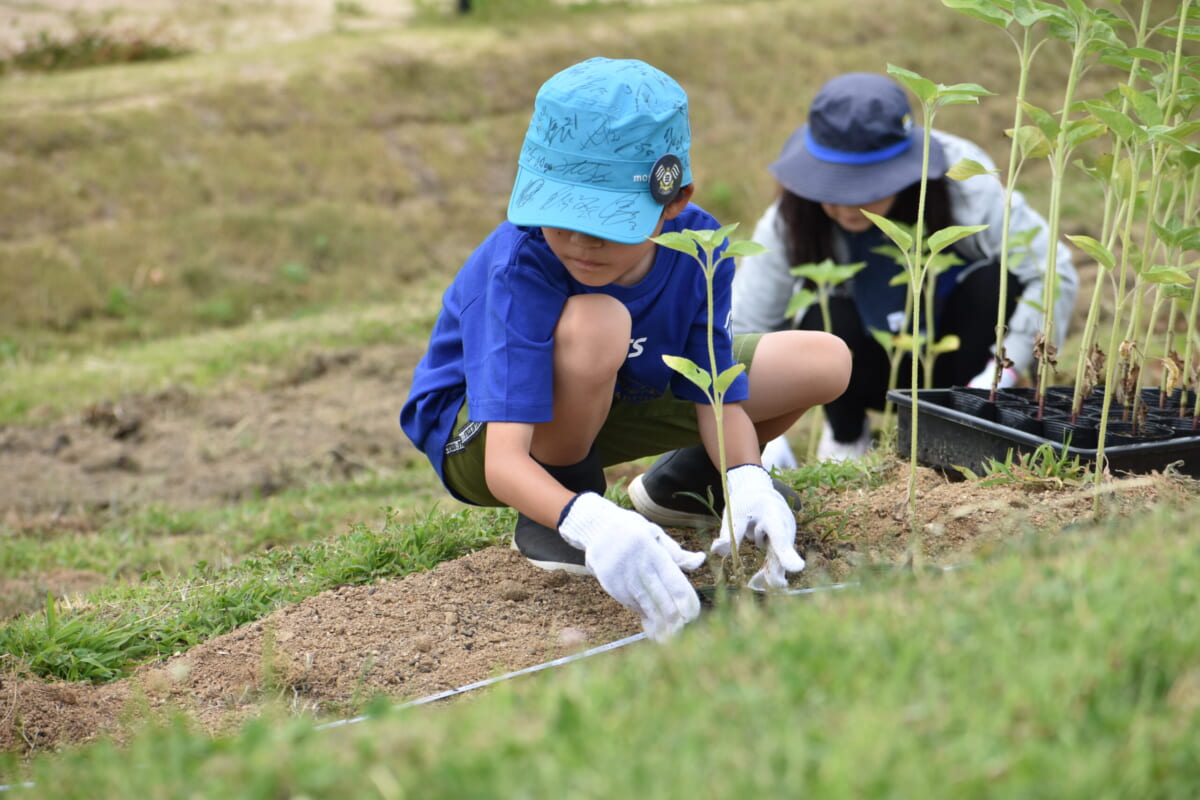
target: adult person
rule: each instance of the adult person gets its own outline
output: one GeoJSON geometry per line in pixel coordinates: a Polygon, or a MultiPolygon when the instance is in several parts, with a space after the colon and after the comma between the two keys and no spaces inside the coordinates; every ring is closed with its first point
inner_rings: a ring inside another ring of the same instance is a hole
{"type": "MultiPolygon", "coordinates": [[[[789,318],[787,305],[805,283],[790,272],[793,267],[831,259],[837,264],[866,264],[852,279],[836,288],[830,304],[832,331],[846,342],[854,355],[848,390],[824,406],[825,424],[817,450],[818,458],[838,461],[862,456],[872,443],[868,410],[884,408],[890,373],[889,356],[871,330],[897,332],[903,324],[907,286],[889,286],[890,279],[905,268],[878,248],[891,242],[861,211],[868,211],[911,226],[917,220],[924,131],[914,125],[905,91],[888,76],[854,71],[829,80],[813,98],[806,123],[794,131],[769,169],[778,183],[778,196],[758,221],[753,236],[768,252],[743,259],[734,279],[732,304],[734,333],[824,328],[823,317],[815,303],[789,318]]],[[[936,277],[934,336],[958,336],[959,349],[936,357],[933,386],[991,386],[993,379],[1005,197],[1001,182],[991,173],[959,181],[944,177],[949,166],[968,158],[994,171],[994,163],[977,144],[935,128],[931,135],[923,227],[925,235],[951,225],[988,227],[953,246],[960,263],[936,277]]],[[[1035,344],[1043,322],[1041,307],[1050,246],[1047,222],[1014,191],[1010,212],[1010,248],[1002,388],[1016,384],[1035,368],[1035,344]]],[[[1063,344],[1079,284],[1066,245],[1056,242],[1055,346],[1063,344]]],[[[791,453],[783,439],[768,444],[769,459],[785,464],[791,453]]],[[[898,386],[909,386],[907,361],[898,374],[898,386]]]]}
{"type": "MultiPolygon", "coordinates": [[[[698,568],[706,555],[685,550],[652,521],[605,498],[605,466],[684,447],[700,453],[710,473],[720,446],[715,415],[703,392],[665,364],[662,355],[677,355],[708,365],[708,283],[694,258],[651,241],[663,231],[718,230],[718,221],[694,204],[687,94],[672,78],[642,61],[592,58],[561,71],[539,88],[505,220],[472,253],[447,289],[426,353],[417,366],[399,419],[405,432],[426,455],[452,495],[469,504],[512,507],[519,512],[513,546],[535,566],[594,575],[609,594],[638,615],[651,639],[666,639],[699,614],[699,598],[683,571],[698,568]]],[[[733,519],[713,547],[718,554],[747,538],[765,551],[765,566],[755,577],[765,585],[786,585],[786,573],[801,570],[805,561],[794,548],[796,516],[760,462],[760,445],[788,429],[806,410],[841,393],[849,376],[849,352],[836,336],[798,330],[734,338],[728,326],[733,264],[726,260],[714,278],[713,348],[721,371],[739,362],[748,367],[725,392],[723,427],[733,519]]]]}

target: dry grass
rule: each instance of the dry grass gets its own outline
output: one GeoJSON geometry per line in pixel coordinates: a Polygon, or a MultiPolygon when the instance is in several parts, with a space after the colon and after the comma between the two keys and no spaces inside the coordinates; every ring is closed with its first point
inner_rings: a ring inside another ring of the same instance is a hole
{"type": "MultiPolygon", "coordinates": [[[[0,355],[36,361],[101,343],[144,340],[396,297],[417,277],[448,278],[479,239],[503,216],[519,144],[537,86],[552,73],[589,54],[645,58],[677,77],[692,97],[697,201],[747,233],[775,190],[766,169],[821,82],[837,72],[905,66],[942,83],[976,81],[998,93],[977,107],[946,108],[937,124],[978,140],[1004,162],[1015,72],[1011,48],[1000,32],[928,1],[685,3],[639,8],[596,8],[484,25],[451,16],[411,25],[361,2],[354,33],[329,21],[302,22],[331,12],[325,4],[277,1],[249,5],[207,51],[171,62],[102,68],[51,76],[23,76],[0,83],[0,209],[0,355]],[[269,16],[253,46],[233,47],[236,33],[269,16]]],[[[1029,96],[1048,105],[1061,89],[1061,51],[1048,47],[1029,96]]],[[[1073,190],[1063,230],[1088,233],[1089,189],[1073,190]]],[[[1044,173],[1029,169],[1022,186],[1037,202],[1043,195],[1044,173]]],[[[106,7],[95,0],[86,10],[100,20],[106,7]]],[[[144,13],[175,8],[160,0],[144,13]]],[[[196,28],[223,24],[218,14],[196,28]]]]}

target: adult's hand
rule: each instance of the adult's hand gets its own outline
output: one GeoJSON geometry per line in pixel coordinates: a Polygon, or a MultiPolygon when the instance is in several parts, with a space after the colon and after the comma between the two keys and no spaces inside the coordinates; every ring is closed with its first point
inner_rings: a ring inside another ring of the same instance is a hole
{"type": "Polygon", "coordinates": [[[578,494],[571,502],[559,526],[559,532],[568,543],[584,551],[586,567],[612,597],[639,616],[647,636],[656,641],[664,641],[699,615],[700,606],[698,594],[681,570],[695,570],[705,561],[705,554],[685,550],[659,527],[635,512],[624,509],[593,492],[578,494]]]}
{"type": "Polygon", "coordinates": [[[795,549],[796,523],[795,514],[786,501],[774,487],[769,472],[754,463],[731,468],[727,473],[730,514],[723,515],[720,537],[713,543],[712,552],[720,556],[727,556],[735,542],[738,547],[746,539],[767,551],[764,566],[750,579],[749,586],[754,589],[783,588],[787,586],[786,573],[801,571],[805,566],[805,561],[795,549]]]}

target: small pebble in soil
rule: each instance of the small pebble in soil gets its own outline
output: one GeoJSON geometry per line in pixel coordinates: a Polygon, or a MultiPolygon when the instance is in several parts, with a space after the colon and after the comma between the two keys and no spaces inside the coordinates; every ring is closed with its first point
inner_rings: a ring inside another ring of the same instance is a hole
{"type": "Polygon", "coordinates": [[[565,627],[559,631],[557,636],[559,645],[564,648],[572,649],[580,647],[588,641],[589,637],[587,632],[581,629],[573,627],[565,627]]]}

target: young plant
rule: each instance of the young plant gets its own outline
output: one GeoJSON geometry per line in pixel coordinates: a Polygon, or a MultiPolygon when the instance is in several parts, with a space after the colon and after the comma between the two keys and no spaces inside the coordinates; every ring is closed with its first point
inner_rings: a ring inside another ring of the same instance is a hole
{"type": "MultiPolygon", "coordinates": [[[[760,254],[766,250],[762,245],[749,240],[729,241],[729,237],[739,226],[735,223],[715,230],[691,230],[664,233],[650,239],[657,244],[690,255],[696,259],[706,278],[708,368],[704,369],[687,357],[664,355],[663,360],[672,369],[684,376],[703,391],[713,409],[718,442],[718,468],[725,500],[724,509],[728,526],[732,529],[732,504],[728,489],[726,450],[723,419],[723,402],[725,394],[736,377],[744,371],[744,364],[736,363],[722,372],[718,370],[714,340],[714,294],[713,285],[716,269],[725,259],[760,254]]],[[[743,573],[736,541],[731,541],[730,558],[735,586],[741,586],[743,573]]]]}
{"type": "Polygon", "coordinates": [[[833,289],[851,278],[866,266],[866,262],[838,265],[831,259],[826,259],[822,262],[799,265],[791,268],[790,274],[811,281],[816,290],[804,289],[794,295],[788,304],[786,315],[790,318],[794,317],[814,302],[818,304],[822,317],[823,328],[827,333],[832,331],[829,302],[833,289]]]}
{"type": "MultiPolygon", "coordinates": [[[[1022,126],[1023,105],[1034,56],[1046,40],[1033,42],[1032,30],[1035,25],[1050,18],[1050,11],[1038,7],[1030,0],[1020,0],[1004,5],[983,0],[942,0],[944,5],[1001,28],[1006,33],[1017,52],[1019,68],[1012,131],[1019,131],[1022,126]],[[1020,36],[1015,34],[1009,29],[1014,23],[1020,28],[1020,36]]],[[[1018,136],[1012,135],[1007,174],[1004,184],[1004,206],[994,352],[995,356],[989,399],[994,401],[1003,370],[1012,365],[1005,352],[1003,343],[1007,330],[1006,319],[1010,249],[1010,224],[1012,200],[1021,167],[1025,160],[1018,136]]],[[[962,166],[964,176],[988,172],[983,166],[974,161],[962,166]]]]}
{"type": "MultiPolygon", "coordinates": [[[[924,132],[922,144],[922,173],[919,190],[916,220],[912,233],[882,216],[863,210],[864,214],[881,229],[903,254],[909,283],[909,296],[913,299],[910,331],[914,342],[921,336],[921,303],[914,300],[922,296],[932,261],[939,253],[965,237],[982,230],[985,226],[951,226],[931,234],[926,243],[923,227],[927,189],[932,126],[937,110],[946,105],[978,102],[978,97],[990,93],[980,85],[964,83],[949,86],[935,83],[911,71],[889,64],[887,71],[917,96],[923,114],[924,132]]],[[[917,443],[918,431],[918,359],[914,353],[911,363],[911,379],[912,393],[908,496],[911,527],[908,556],[910,563],[915,559],[919,526],[916,513],[917,443]]]]}
{"type": "MultiPolygon", "coordinates": [[[[1023,100],[1021,105],[1034,124],[1014,128],[1014,135],[1025,157],[1044,155],[1049,162],[1051,173],[1049,206],[1047,214],[1049,228],[1048,235],[1052,245],[1058,241],[1066,170],[1071,154],[1080,144],[1104,134],[1105,126],[1090,114],[1074,121],[1067,116],[1075,109],[1075,94],[1085,70],[1090,64],[1088,55],[1123,45],[1113,30],[1110,14],[1088,9],[1081,0],[1067,0],[1065,9],[1039,3],[1046,12],[1051,36],[1071,42],[1071,59],[1066,78],[1060,113],[1056,115],[1023,100]]],[[[1055,305],[1058,290],[1057,247],[1048,248],[1042,302],[1043,323],[1042,340],[1047,349],[1057,341],[1055,305]]],[[[1055,363],[1050,352],[1044,349],[1037,372],[1036,393],[1040,414],[1044,411],[1045,392],[1055,363]]]]}
{"type": "MultiPolygon", "coordinates": [[[[827,333],[832,333],[832,323],[829,304],[829,299],[835,287],[850,279],[866,266],[866,262],[838,265],[831,259],[826,259],[818,263],[801,264],[791,268],[790,274],[810,281],[814,289],[804,288],[794,294],[786,309],[786,318],[795,319],[816,301],[821,312],[823,330],[827,333]]],[[[823,420],[823,411],[814,408],[818,413],[809,413],[813,433],[809,438],[809,456],[811,460],[815,455],[820,431],[823,420]]]]}

